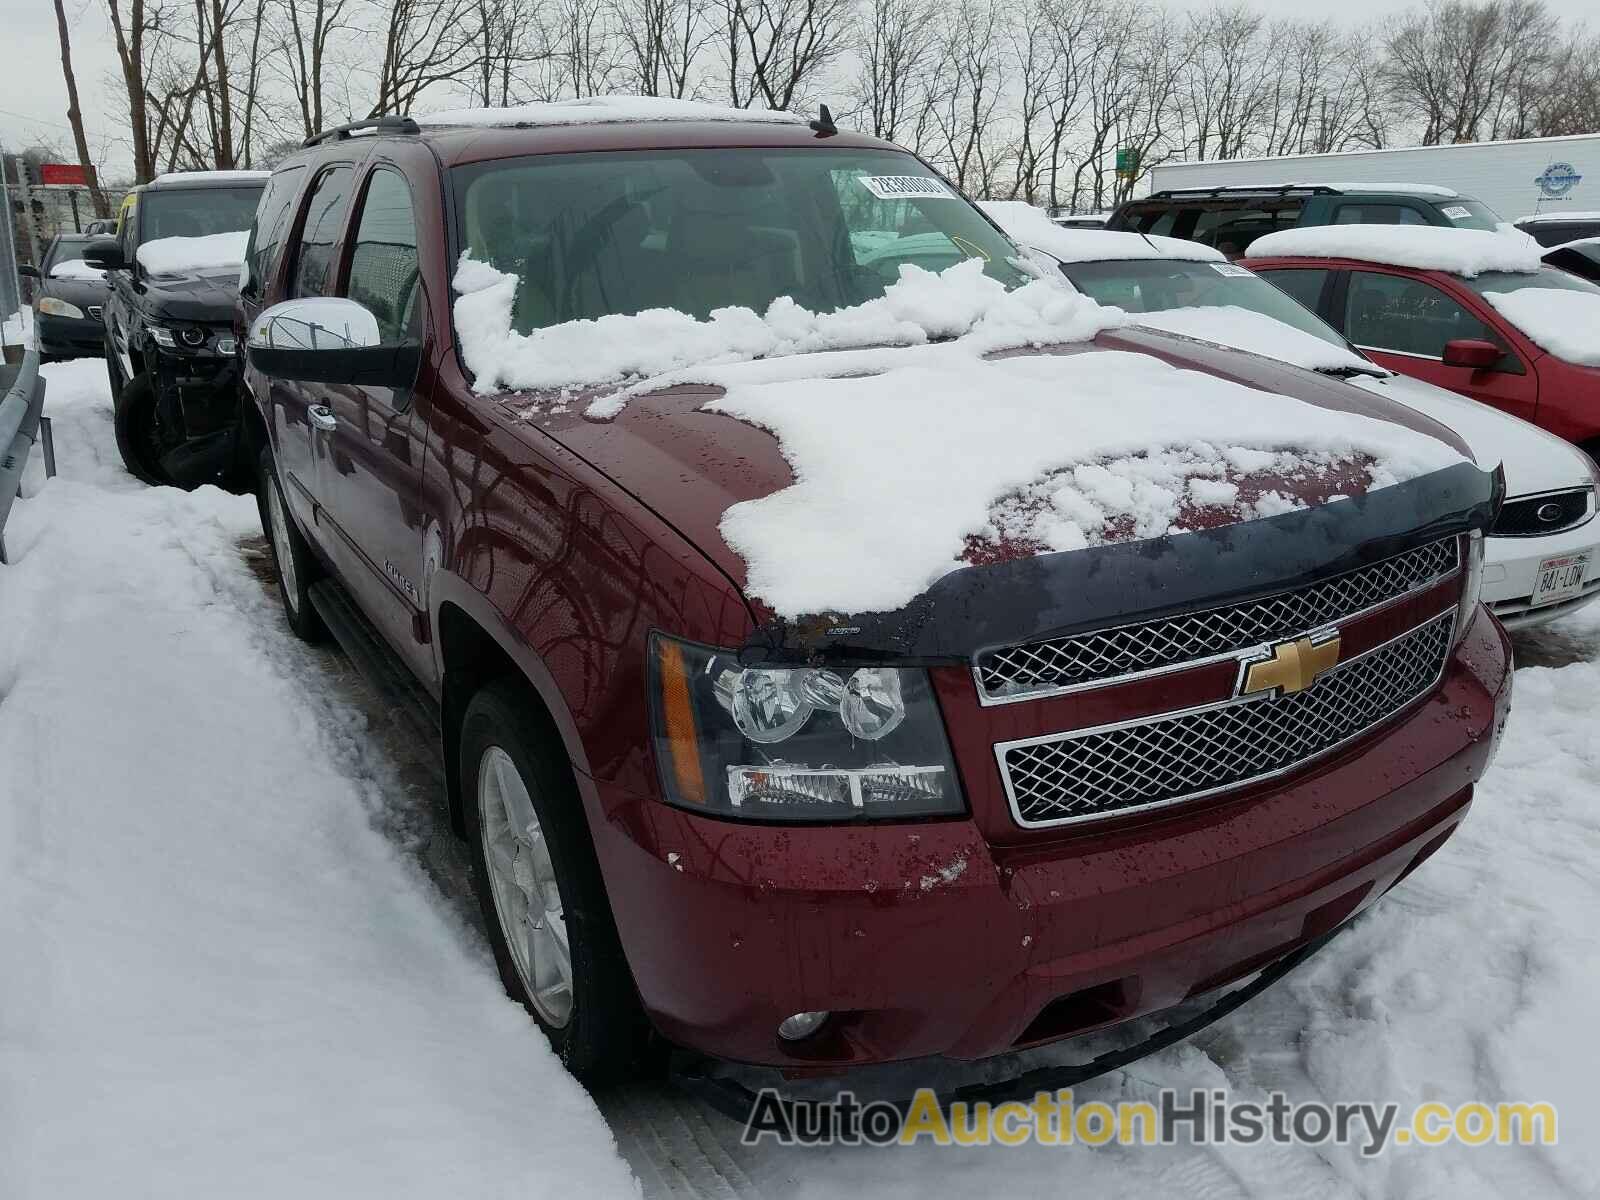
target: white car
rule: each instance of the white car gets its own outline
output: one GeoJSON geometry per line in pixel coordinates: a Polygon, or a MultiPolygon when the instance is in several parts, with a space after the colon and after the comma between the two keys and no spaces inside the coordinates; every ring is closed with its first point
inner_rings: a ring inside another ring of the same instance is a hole
{"type": "Polygon", "coordinates": [[[1467,444],[1481,467],[1503,466],[1508,497],[1486,541],[1482,596],[1491,611],[1510,629],[1539,624],[1569,613],[1600,596],[1600,522],[1594,521],[1600,475],[1587,455],[1534,425],[1444,389],[1390,372],[1365,358],[1337,332],[1287,294],[1208,247],[1175,239],[1129,233],[1062,230],[1041,211],[1019,202],[984,203],[990,216],[1038,261],[1055,263],[1071,286],[1099,302],[1125,309],[1142,326],[1270,357],[1331,376],[1404,405],[1449,427],[1467,444]]]}

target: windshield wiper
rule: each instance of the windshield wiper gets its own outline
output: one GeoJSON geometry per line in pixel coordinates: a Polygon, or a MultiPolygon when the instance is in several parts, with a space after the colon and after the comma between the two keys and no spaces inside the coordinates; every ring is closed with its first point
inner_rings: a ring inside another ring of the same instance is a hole
{"type": "Polygon", "coordinates": [[[1369,376],[1377,378],[1387,378],[1392,373],[1378,366],[1367,367],[1344,366],[1322,366],[1314,369],[1317,373],[1343,379],[1359,376],[1369,376]]]}

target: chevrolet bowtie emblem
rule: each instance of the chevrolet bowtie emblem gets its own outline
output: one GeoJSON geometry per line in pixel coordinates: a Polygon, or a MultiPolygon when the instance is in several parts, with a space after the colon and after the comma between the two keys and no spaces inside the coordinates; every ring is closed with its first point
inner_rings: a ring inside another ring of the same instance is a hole
{"type": "Polygon", "coordinates": [[[1240,690],[1240,695],[1250,695],[1275,689],[1287,694],[1302,691],[1310,687],[1320,675],[1334,667],[1340,660],[1340,634],[1335,630],[1328,630],[1290,641],[1280,642],[1270,648],[1270,656],[1246,663],[1240,690]]]}

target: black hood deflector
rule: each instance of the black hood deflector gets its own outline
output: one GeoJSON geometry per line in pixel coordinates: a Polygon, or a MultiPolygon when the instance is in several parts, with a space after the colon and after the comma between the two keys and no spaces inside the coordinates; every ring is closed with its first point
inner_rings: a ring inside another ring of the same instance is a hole
{"type": "Polygon", "coordinates": [[[1223,605],[1304,586],[1449,535],[1488,529],[1503,497],[1503,477],[1465,462],[1404,483],[1283,515],[1213,529],[1045,555],[954,571],[899,611],[856,615],[828,614],[796,621],[773,618],[746,643],[741,657],[746,662],[896,662],[935,665],[970,662],[980,651],[1091,629],[1223,605]]]}

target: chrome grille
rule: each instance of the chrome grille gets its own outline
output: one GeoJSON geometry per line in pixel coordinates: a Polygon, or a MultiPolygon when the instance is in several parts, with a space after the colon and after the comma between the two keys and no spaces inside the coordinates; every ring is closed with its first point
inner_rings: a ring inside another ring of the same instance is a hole
{"type": "Polygon", "coordinates": [[[1170,804],[1280,774],[1306,762],[1375,727],[1429,691],[1443,673],[1455,618],[1453,610],[1378,648],[1334,668],[1309,689],[1264,700],[1233,702],[1128,724],[997,746],[997,755],[1016,819],[1027,826],[1066,824],[1170,804]]]}
{"type": "Polygon", "coordinates": [[[1186,664],[1302,633],[1351,616],[1439,580],[1457,569],[1459,549],[1456,537],[1448,537],[1300,589],[1224,607],[1062,637],[984,653],[978,657],[977,673],[981,695],[988,701],[1021,699],[1138,673],[1186,664]]]}

